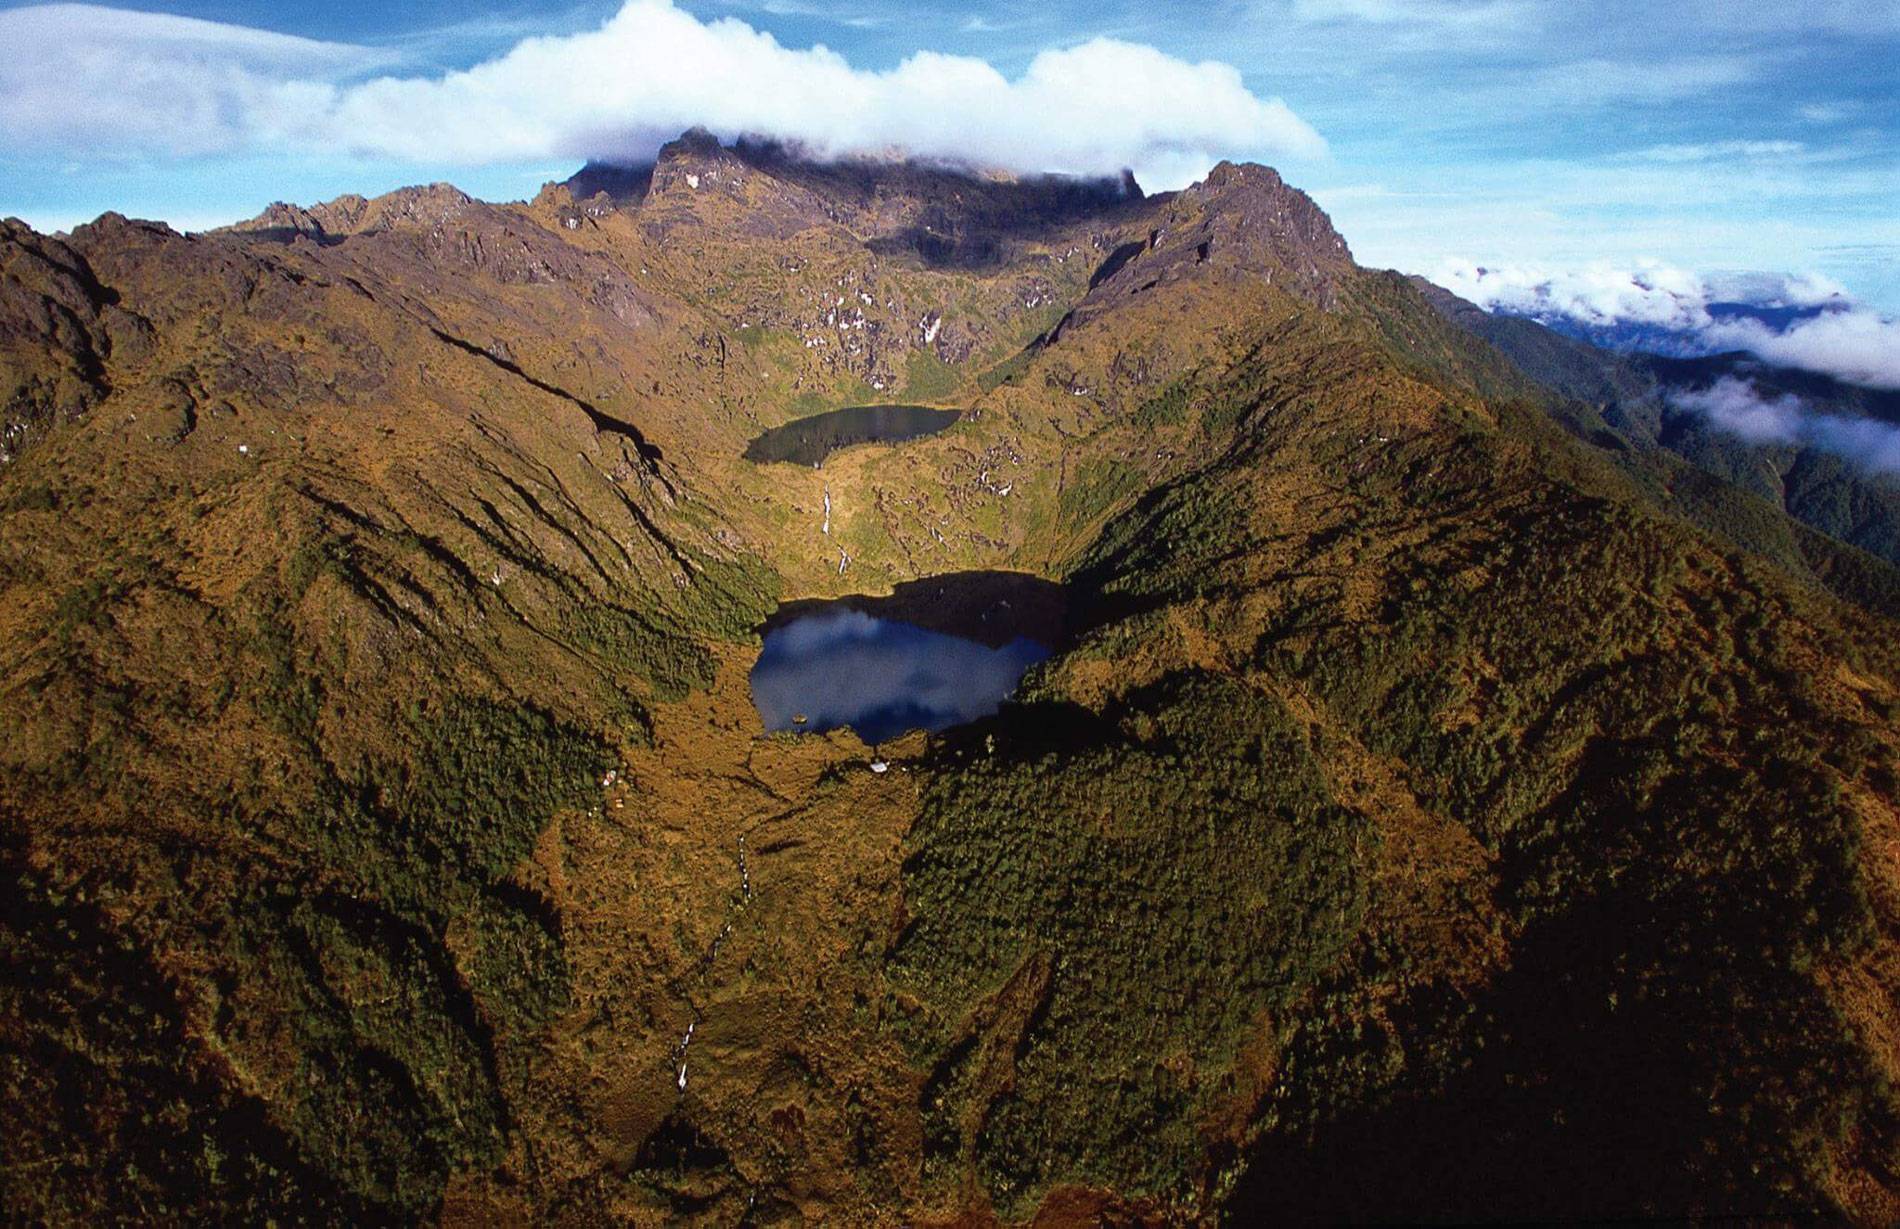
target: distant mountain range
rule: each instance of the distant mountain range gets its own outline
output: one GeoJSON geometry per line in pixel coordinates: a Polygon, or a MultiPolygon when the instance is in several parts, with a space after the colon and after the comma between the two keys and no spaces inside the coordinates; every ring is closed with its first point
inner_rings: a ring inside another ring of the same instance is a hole
{"type": "MultiPolygon", "coordinates": [[[[1717,353],[1701,330],[1669,324],[1627,319],[1593,320],[1562,311],[1505,312],[1526,319],[1574,340],[1619,353],[1640,353],[1679,358],[1704,357],[1717,353]]],[[[1754,321],[1777,334],[1800,322],[1814,320],[1845,309],[1845,305],[1765,305],[1752,303],[1713,301],[1701,307],[1708,317],[1719,322],[1754,321]]]]}
{"type": "MultiPolygon", "coordinates": [[[[1895,563],[1900,563],[1900,478],[1868,468],[1857,457],[1807,443],[1755,443],[1672,401],[1672,396],[1705,391],[1726,379],[1744,381],[1763,402],[1794,396],[1809,413],[1869,422],[1900,431],[1900,392],[1862,388],[1824,375],[1771,365],[1745,353],[1700,354],[1691,334],[1629,327],[1593,331],[1565,315],[1546,321],[1483,310],[1422,279],[1414,279],[1421,293],[1448,319],[1490,343],[1534,380],[1578,405],[1573,422],[1591,423],[1598,442],[1643,451],[1665,450],[1785,510],[1799,522],[1895,563]],[[1643,351],[1651,343],[1663,347],[1658,353],[1643,351]]],[[[1711,314],[1744,315],[1777,323],[1814,316],[1824,309],[1711,305],[1711,314]]]]}

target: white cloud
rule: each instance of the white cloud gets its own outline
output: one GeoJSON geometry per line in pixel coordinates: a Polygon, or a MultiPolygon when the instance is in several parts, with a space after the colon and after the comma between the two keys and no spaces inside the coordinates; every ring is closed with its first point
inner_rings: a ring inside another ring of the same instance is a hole
{"type": "Polygon", "coordinates": [[[1649,161],[1665,163],[1679,163],[1724,160],[1788,157],[1802,153],[1806,147],[1800,142],[1784,140],[1725,140],[1705,143],[1656,145],[1639,151],[1633,156],[1649,161]]]}
{"type": "Polygon", "coordinates": [[[65,3],[0,11],[0,133],[0,149],[94,153],[111,151],[198,154],[229,150],[253,136],[263,118],[308,103],[314,82],[365,72],[389,62],[387,52],[196,19],[65,3]]]}
{"type": "Polygon", "coordinates": [[[1796,108],[1796,115],[1805,122],[1816,124],[1834,124],[1849,120],[1860,114],[1862,108],[1858,101],[1843,100],[1833,102],[1804,104],[1796,108]]]}
{"type": "Polygon", "coordinates": [[[821,21],[856,29],[869,29],[888,24],[888,17],[866,13],[839,12],[837,6],[803,0],[728,0],[732,7],[755,10],[773,16],[802,18],[821,21]]]}
{"type": "Polygon", "coordinates": [[[296,71],[319,69],[361,69],[382,58],[378,51],[349,44],[328,42],[194,18],[82,4],[53,4],[12,9],[0,14],[13,54],[8,56],[8,69],[17,71],[32,53],[64,52],[75,60],[85,60],[102,51],[111,55],[140,49],[155,56],[210,63],[229,62],[254,69],[277,68],[296,71]]]}
{"type": "Polygon", "coordinates": [[[1883,0],[1805,0],[1792,4],[1784,0],[1680,0],[1665,8],[1642,2],[1640,9],[1658,12],[1681,29],[1717,33],[1739,33],[1756,36],[1781,33],[1811,34],[1821,32],[1849,37],[1871,39],[1900,32],[1900,7],[1883,0]]]}
{"type": "Polygon", "coordinates": [[[1358,21],[1381,25],[1398,24],[1420,24],[1453,27],[1490,24],[1520,18],[1525,5],[1504,0],[1475,4],[1442,0],[1292,0],[1292,16],[1297,20],[1320,23],[1358,21]]]}
{"type": "Polygon", "coordinates": [[[0,41],[10,48],[0,72],[0,140],[19,149],[46,142],[93,152],[282,150],[472,165],[562,157],[642,158],[687,127],[701,124],[726,137],[749,133],[801,142],[821,157],[904,149],[914,155],[1031,171],[1112,172],[1125,166],[1205,169],[1217,156],[1317,156],[1325,151],[1321,137],[1282,102],[1255,96],[1229,64],[1178,60],[1148,46],[1106,39],[1039,53],[1013,81],[979,58],[919,52],[888,71],[860,70],[824,46],[793,50],[734,17],[705,22],[663,0],[631,0],[599,28],[575,35],[526,38],[503,54],[462,71],[363,78],[373,53],[237,27],[83,6],[51,6],[0,13],[0,41]]]}
{"type": "Polygon", "coordinates": [[[1777,333],[1758,321],[1745,319],[1716,322],[1704,332],[1711,343],[1721,347],[1747,350],[1770,362],[1826,373],[1849,382],[1882,389],[1900,389],[1900,322],[1864,310],[1825,313],[1777,333]]]}
{"type": "Polygon", "coordinates": [[[1526,88],[1530,96],[1548,104],[1566,107],[1604,106],[1625,102],[1652,103],[1673,102],[1740,85],[1755,76],[1760,68],[1751,56],[1685,54],[1658,63],[1622,58],[1591,58],[1550,65],[1523,75],[1514,88],[1526,88]]]}
{"type": "Polygon", "coordinates": [[[1346,25],[1377,27],[1382,36],[1403,45],[1428,37],[1492,40],[1526,33],[1538,24],[1533,4],[1525,0],[1484,0],[1475,4],[1467,0],[1294,0],[1283,8],[1279,0],[1256,0],[1255,8],[1262,21],[1286,20],[1323,28],[1346,25]]]}
{"type": "Polygon", "coordinates": [[[1705,390],[1676,390],[1669,395],[1671,405],[1704,415],[1712,425],[1753,444],[1815,447],[1845,457],[1870,472],[1885,474],[1900,472],[1900,427],[1872,418],[1855,418],[1812,412],[1800,398],[1791,394],[1765,399],[1751,382],[1727,375],[1705,390]]]}
{"type": "Polygon", "coordinates": [[[1641,262],[1632,267],[1603,264],[1568,267],[1533,265],[1480,266],[1466,261],[1446,261],[1430,279],[1483,308],[1545,321],[1566,320],[1592,330],[1637,325],[1670,333],[1704,353],[1743,349],[1769,362],[1826,374],[1851,383],[1878,388],[1900,388],[1900,323],[1852,301],[1834,281],[1814,275],[1796,277],[1762,274],[1703,275],[1658,262],[1641,262]],[[1764,308],[1811,309],[1779,327],[1748,316],[1737,318],[1711,312],[1710,304],[1741,302],[1764,308]]]}
{"type": "Polygon", "coordinates": [[[1369,174],[1342,148],[1341,160],[1301,170],[1301,185],[1327,208],[1361,260],[1435,277],[1452,260],[1498,268],[1533,266],[1556,272],[1608,261],[1627,271],[1647,257],[1695,270],[1792,268],[1824,272],[1848,284],[1856,298],[1889,314],[1900,314],[1900,213],[1890,208],[1897,191],[1894,167],[1876,160],[1810,162],[1817,149],[1797,157],[1756,161],[1741,169],[1721,161],[1667,164],[1599,153],[1586,160],[1534,159],[1479,160],[1476,154],[1422,171],[1397,151],[1369,174]],[[1384,195],[1359,190],[1366,182],[1384,184],[1384,195]]]}
{"type": "Polygon", "coordinates": [[[1851,304],[1851,297],[1840,281],[1815,273],[1791,275],[1756,272],[1727,272],[1704,275],[1706,291],[1712,301],[1753,304],[1762,306],[1817,307],[1826,306],[1841,308],[1851,304]]]}
{"type": "Polygon", "coordinates": [[[1750,443],[1761,445],[1792,445],[1800,442],[1804,403],[1792,393],[1772,399],[1762,398],[1751,382],[1733,377],[1723,377],[1709,388],[1700,390],[1674,390],[1667,399],[1673,406],[1703,414],[1714,425],[1750,443]]]}
{"type": "Polygon", "coordinates": [[[1490,267],[1455,261],[1446,263],[1431,276],[1434,281],[1486,309],[1534,317],[1563,316],[1592,326],[1631,322],[1677,329],[1698,329],[1712,322],[1705,308],[1709,298],[1704,280],[1694,273],[1652,260],[1630,268],[1601,263],[1578,267],[1552,267],[1532,264],[1490,267]]]}

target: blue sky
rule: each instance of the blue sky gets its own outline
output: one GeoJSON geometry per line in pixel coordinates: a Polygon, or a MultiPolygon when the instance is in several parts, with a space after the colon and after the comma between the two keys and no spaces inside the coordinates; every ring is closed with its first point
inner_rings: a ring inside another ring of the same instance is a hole
{"type": "Polygon", "coordinates": [[[272,5],[217,0],[125,6],[205,25],[75,7],[0,7],[0,212],[63,228],[110,207],[197,228],[250,215],[275,198],[301,202],[443,178],[487,198],[522,198],[592,153],[636,153],[701,108],[716,127],[785,125],[786,133],[840,149],[897,143],[1019,166],[1083,170],[1126,159],[1155,187],[1179,186],[1219,155],[1270,161],[1327,207],[1362,262],[1430,274],[1458,261],[1537,270],[1658,263],[1703,274],[1756,270],[1819,275],[1889,313],[1900,301],[1900,0],[1675,0],[1671,4],[1606,0],[1255,0],[1249,3],[838,4],[780,0],[534,6],[506,3],[272,5]],[[831,56],[784,56],[822,43],[831,56]]]}

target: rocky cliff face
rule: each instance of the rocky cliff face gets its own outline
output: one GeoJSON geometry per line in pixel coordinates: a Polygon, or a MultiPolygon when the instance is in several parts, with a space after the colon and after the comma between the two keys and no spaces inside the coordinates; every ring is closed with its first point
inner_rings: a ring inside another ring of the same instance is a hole
{"type": "Polygon", "coordinates": [[[0,376],[10,433],[0,479],[0,729],[0,1206],[21,1221],[98,1217],[941,1223],[1726,1215],[1894,1220],[1899,702],[1887,566],[1817,536],[1796,556],[1759,547],[1795,531],[1782,513],[1710,516],[1727,484],[1685,512],[1689,471],[1641,467],[1396,277],[1360,270],[1322,212],[1264,167],[1225,165],[1182,194],[881,163],[826,165],[688,134],[648,173],[589,170],[524,205],[486,205],[443,186],[271,211],[233,231],[191,237],[109,215],[64,239],[0,232],[0,376]],[[1063,586],[1065,641],[997,719],[869,749],[848,733],[765,737],[745,689],[760,624],[779,601],[896,590],[1002,569],[1063,586]],[[828,456],[822,471],[743,460],[755,435],[825,408],[887,400],[962,410],[941,434],[828,456]]]}
{"type": "MultiPolygon", "coordinates": [[[[12,461],[33,437],[56,423],[79,417],[109,393],[105,369],[116,348],[123,358],[132,358],[151,343],[148,323],[120,307],[116,295],[97,281],[85,261],[70,245],[38,235],[11,219],[0,228],[0,374],[0,466],[12,461]]],[[[94,227],[121,226],[122,220],[107,218],[94,227]]]]}

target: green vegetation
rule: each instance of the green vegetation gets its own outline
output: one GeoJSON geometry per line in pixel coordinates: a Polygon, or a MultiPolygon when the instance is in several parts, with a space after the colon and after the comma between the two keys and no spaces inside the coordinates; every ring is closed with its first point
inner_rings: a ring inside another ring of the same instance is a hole
{"type": "Polygon", "coordinates": [[[1064,488],[1058,505],[1058,524],[1064,530],[1073,530],[1096,524],[1122,504],[1140,494],[1146,487],[1145,477],[1140,470],[1116,458],[1089,458],[1078,465],[1076,474],[1064,488]]]}
{"type": "Polygon", "coordinates": [[[61,502],[58,493],[44,484],[37,484],[24,487],[15,493],[6,505],[9,512],[52,512],[58,510],[61,502]]]}
{"type": "MultiPolygon", "coordinates": [[[[1518,939],[1510,973],[1473,1006],[1419,995],[1403,1095],[1432,1098],[1438,1131],[1472,1132],[1436,1146],[1483,1159],[1446,1188],[1438,1216],[1478,1206],[1536,1216],[1557,1190],[1588,1191],[1607,1162],[1629,1177],[1592,1197],[1592,1215],[1654,1215],[1669,1209],[1804,1216],[1826,1208],[1827,1151],[1873,1131],[1892,1148],[1895,1096],[1811,976],[1818,966],[1854,958],[1871,936],[1871,918],[1856,867],[1860,828],[1839,787],[1865,770],[1866,743],[1845,729],[1830,735],[1778,630],[1747,586],[1725,587],[1707,613],[1736,636],[1712,656],[1661,647],[1668,634],[1646,592],[1679,592],[1696,580],[1678,555],[1641,553],[1646,535],[1600,511],[1570,520],[1521,522],[1499,571],[1523,581],[1467,598],[1404,582],[1376,636],[1263,639],[1265,662],[1306,682],[1373,748],[1407,766],[1408,781],[1432,809],[1477,833],[1499,861],[1499,900],[1518,939]],[[1526,1099],[1508,1091],[1523,1070],[1579,1072],[1547,1081],[1526,1099]],[[1594,616],[1554,623],[1533,614],[1554,598],[1594,616]],[[1498,674],[1476,675],[1478,662],[1498,662],[1498,674]]],[[[1353,1153],[1391,1157],[1390,1173],[1355,1173],[1354,1182],[1393,1182],[1408,1165],[1430,1165],[1416,1138],[1426,1126],[1412,1110],[1346,1112],[1365,1076],[1308,1082],[1296,1122],[1346,1116],[1324,1139],[1319,1171],[1353,1153]]],[[[1310,1074],[1363,1063],[1358,1039],[1320,1028],[1295,1049],[1310,1074]]],[[[1291,1150],[1267,1163],[1260,1198],[1305,1164],[1291,1150]]],[[[1340,1189],[1314,1182],[1303,1193],[1321,1204],[1340,1189]]]]}
{"type": "Polygon", "coordinates": [[[905,869],[913,924],[897,954],[897,976],[932,1006],[934,1026],[922,1051],[935,1068],[924,1103],[930,1172],[949,1175],[972,1163],[1002,1207],[1021,1214],[1052,1181],[1086,1181],[1167,1196],[1194,1169],[1202,1144],[1196,1125],[1233,1086],[1230,1076],[1240,1046],[1330,972],[1362,920],[1366,864],[1377,835],[1333,802],[1303,730],[1272,700],[1231,679],[1196,672],[1130,696],[1109,722],[1066,715],[1059,704],[1033,702],[993,727],[997,752],[984,755],[974,733],[935,763],[905,869]]]}
{"type": "Polygon", "coordinates": [[[1142,428],[1173,427],[1185,424],[1188,418],[1188,410],[1197,397],[1197,382],[1194,377],[1186,376],[1176,379],[1160,392],[1144,401],[1138,408],[1133,417],[1134,425],[1142,428]]]}
{"type": "Polygon", "coordinates": [[[927,403],[945,400],[953,396],[961,386],[962,377],[957,368],[945,362],[928,350],[912,350],[906,360],[903,391],[904,395],[927,403]]]}
{"type": "Polygon", "coordinates": [[[1035,356],[1035,347],[1031,345],[1018,351],[979,374],[977,382],[982,392],[986,394],[1003,385],[1016,383],[1032,363],[1035,356]]]}
{"type": "Polygon", "coordinates": [[[108,576],[96,574],[62,594],[55,607],[51,633],[62,646],[69,645],[75,633],[81,628],[102,629],[109,619],[111,605],[123,592],[108,576]]]}
{"type": "MultiPolygon", "coordinates": [[[[506,1089],[521,1075],[494,1042],[534,1031],[568,1001],[568,973],[558,925],[545,901],[512,878],[553,816],[595,804],[608,755],[598,738],[531,706],[409,686],[403,704],[379,703],[367,750],[341,757],[334,731],[363,713],[336,646],[309,637],[310,611],[346,600],[367,626],[402,624],[383,568],[419,547],[321,537],[288,554],[277,584],[254,584],[217,635],[226,660],[193,663],[217,671],[219,711],[249,706],[268,733],[260,759],[279,765],[267,783],[188,782],[190,808],[212,820],[192,842],[133,841],[124,864],[63,885],[11,853],[17,908],[0,925],[0,943],[19,958],[0,978],[9,1095],[45,1097],[65,1108],[36,1136],[8,1209],[64,1220],[95,1208],[168,1208],[180,1216],[247,1209],[257,1219],[417,1217],[434,1206],[451,1171],[495,1162],[507,1132],[506,1089]],[[151,955],[159,933],[193,935],[191,959],[220,1000],[204,1010],[166,990],[151,955]],[[60,1155],[106,1148],[123,1163],[76,1184],[60,1155]],[[105,914],[80,902],[128,899],[159,884],[157,906],[105,914]],[[217,1079],[209,1054],[269,1083],[246,1092],[217,1079]],[[73,1018],[58,1030],[42,1014],[61,985],[73,1018]],[[85,933],[90,944],[63,950],[52,939],[85,933]]],[[[172,723],[196,722],[203,700],[189,686],[165,706],[139,699],[132,686],[99,685],[88,698],[90,737],[37,779],[43,788],[75,789],[110,772],[123,806],[149,806],[150,750],[172,723]]],[[[128,642],[122,612],[161,599],[165,580],[148,559],[137,555],[69,591],[49,617],[50,643],[69,669],[110,677],[128,642]]],[[[738,632],[751,572],[715,567],[691,618],[738,632]]],[[[647,642],[685,637],[642,627],[647,642]]]]}
{"type": "Polygon", "coordinates": [[[266,829],[286,829],[344,877],[337,890],[316,896],[288,890],[235,906],[225,957],[238,981],[270,988],[270,1007],[296,1028],[295,1052],[310,1056],[306,1095],[281,1105],[284,1127],[318,1166],[368,1204],[413,1210],[430,1206],[451,1168],[492,1159],[501,1145],[503,1088],[496,1086],[490,1035],[532,1031],[567,1000],[565,956],[544,902],[511,882],[512,873],[555,813],[591,805],[607,760],[598,741],[533,709],[463,698],[420,717],[407,758],[384,763],[367,761],[348,779],[331,777],[311,802],[290,812],[257,817],[266,829]],[[463,955],[452,962],[442,943],[456,928],[465,928],[463,955]],[[361,1116],[362,1129],[338,1133],[334,1123],[342,1113],[361,1116]]]}
{"type": "Polygon", "coordinates": [[[234,903],[241,923],[230,928],[222,954],[249,1010],[283,1021],[295,1062],[290,1093],[269,1108],[273,1120],[311,1165],[364,1205],[412,1214],[431,1208],[452,1168],[493,1158],[502,1146],[503,1108],[489,1074],[487,1041],[433,938],[400,913],[344,896],[265,889],[234,903]]]}
{"type": "Polygon", "coordinates": [[[440,856],[489,883],[501,879],[528,852],[548,817],[558,810],[584,806],[597,795],[597,782],[608,761],[598,743],[532,709],[461,700],[426,722],[419,735],[414,772],[402,783],[394,805],[406,828],[440,856]]]}
{"type": "MultiPolygon", "coordinates": [[[[1388,1216],[1410,1173],[1439,1171],[1442,1152],[1483,1158],[1436,1182],[1435,1203],[1407,1203],[1408,1214],[1543,1216],[1556,1206],[1597,1215],[1653,1215],[1671,1209],[1801,1216],[1828,1208],[1829,1158],[1853,1143],[1893,1156],[1900,1100],[1812,974],[1866,950],[1873,924],[1858,868],[1860,827],[1842,789],[1871,772],[1871,739],[1833,721],[1804,659],[1796,597],[1760,564],[1726,564],[1656,516],[1501,467],[1488,437],[1469,431],[1415,461],[1352,482],[1368,514],[1395,528],[1482,507],[1488,523],[1386,555],[1375,537],[1310,527],[1317,575],[1345,564],[1374,589],[1366,615],[1342,619],[1338,589],[1326,583],[1280,592],[1266,625],[1249,629],[1253,669],[1310,693],[1356,742],[1402,769],[1408,787],[1431,813],[1474,834],[1498,865],[1498,903],[1517,942],[1508,972],[1473,1004],[1428,983],[1409,992],[1405,1040],[1362,1025],[1370,986],[1409,984],[1416,954],[1372,940],[1355,971],[1293,1035],[1288,1063],[1302,1073],[1280,1108],[1281,1132],[1264,1137],[1239,1203],[1311,1215],[1388,1216]],[[1512,1090],[1526,1071],[1549,1073],[1530,1098],[1512,1090]],[[1629,1176],[1614,1190],[1598,1185],[1605,1165],[1629,1176]]],[[[1253,475],[1244,456],[1237,471],[1203,473],[1155,493],[1106,530],[1077,579],[1100,589],[1102,613],[1162,606],[1230,636],[1200,604],[1266,585],[1247,571],[1253,475]]],[[[1125,636],[1112,623],[1090,639],[1096,653],[1154,652],[1153,616],[1133,615],[1125,636]]],[[[1140,995],[1132,979],[1116,979],[1109,999],[1140,995]]]]}
{"type": "Polygon", "coordinates": [[[70,1224],[134,1206],[159,1219],[360,1220],[369,1211],[328,1174],[307,1164],[291,1141],[249,1102],[233,1095],[197,1060],[181,1031],[176,995],[152,959],[145,936],[114,920],[128,901],[111,874],[75,879],[30,866],[24,850],[8,843],[0,857],[0,1106],[10,1134],[0,1168],[9,1219],[70,1224]]]}
{"type": "Polygon", "coordinates": [[[616,668],[652,682],[654,698],[664,700],[676,699],[693,688],[705,686],[711,680],[712,658],[702,645],[658,628],[649,616],[615,606],[590,604],[571,607],[563,613],[565,634],[572,642],[616,668]]]}

